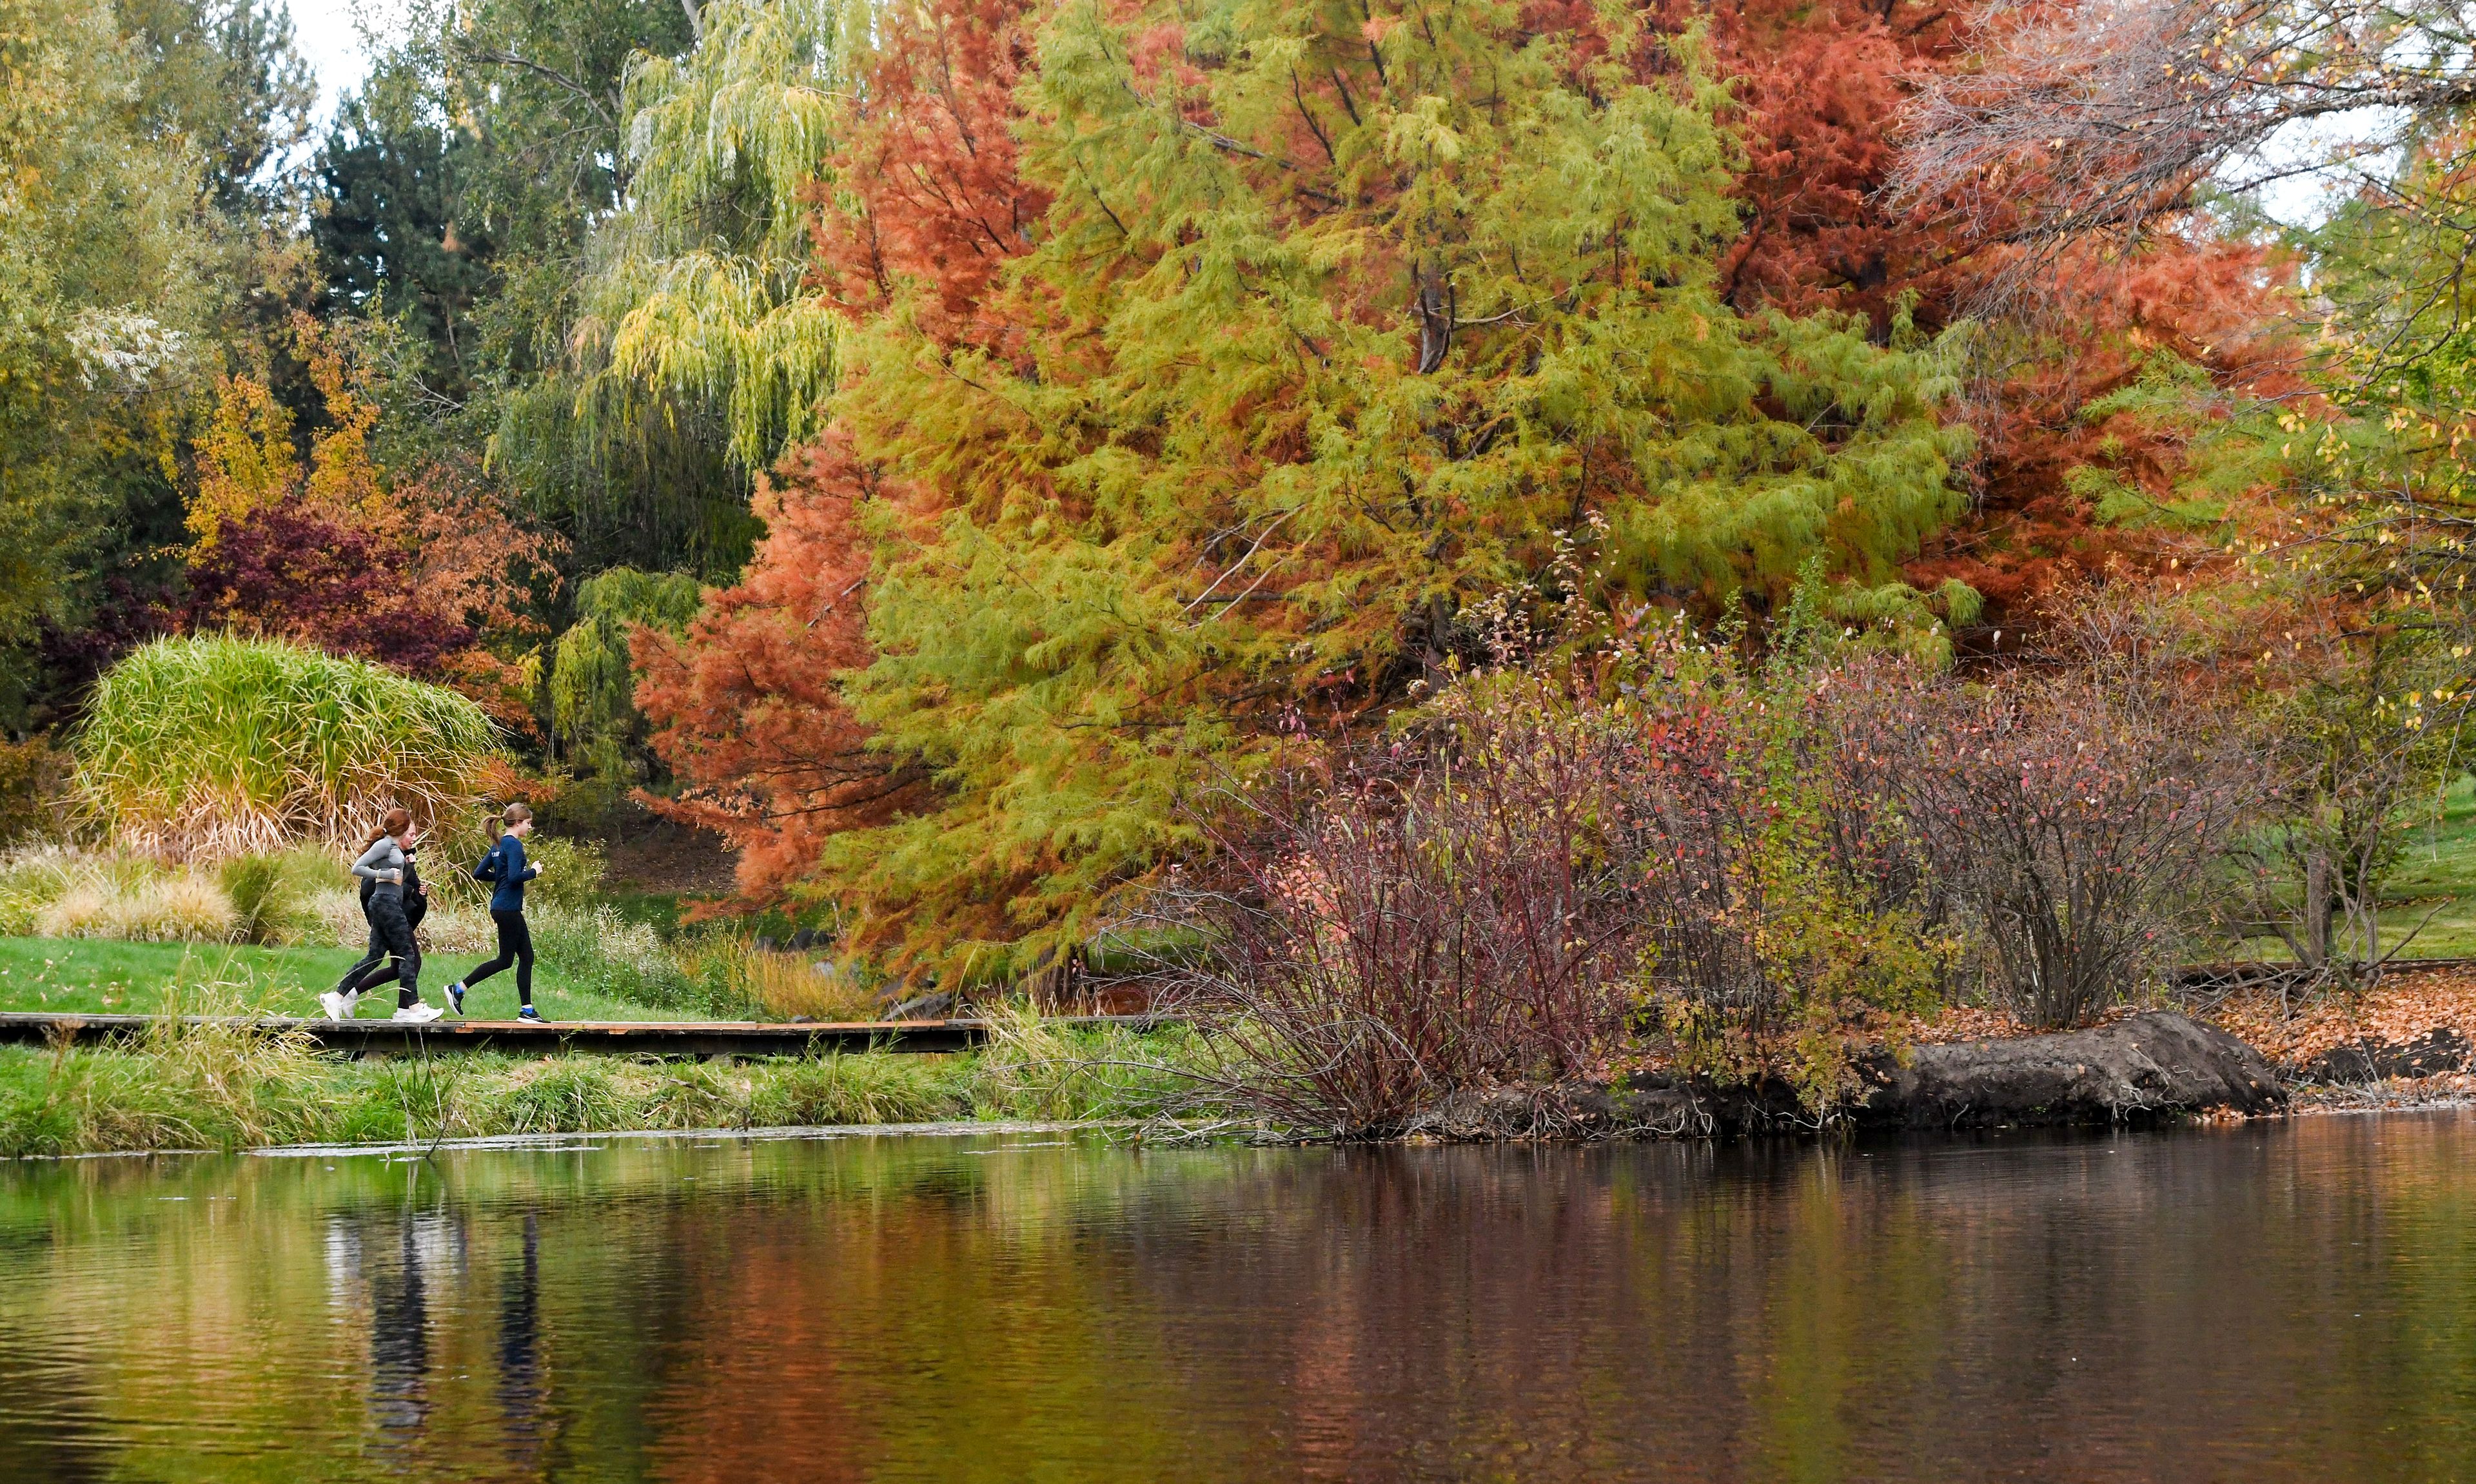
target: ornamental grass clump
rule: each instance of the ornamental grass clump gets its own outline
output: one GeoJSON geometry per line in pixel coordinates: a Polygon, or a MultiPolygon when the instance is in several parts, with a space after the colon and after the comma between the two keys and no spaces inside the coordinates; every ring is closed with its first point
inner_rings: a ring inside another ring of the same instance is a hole
{"type": "Polygon", "coordinates": [[[298,862],[279,857],[235,857],[215,869],[167,864],[146,856],[124,853],[86,853],[62,847],[39,847],[0,855],[0,934],[149,942],[294,943],[318,935],[321,924],[303,892],[298,862]]]}
{"type": "Polygon", "coordinates": [[[260,945],[295,944],[318,938],[327,925],[318,904],[319,887],[334,870],[324,855],[297,850],[277,855],[253,854],[228,858],[216,870],[216,880],[235,916],[233,941],[260,945]]]}
{"type": "Polygon", "coordinates": [[[176,871],[122,886],[99,876],[72,886],[37,917],[36,933],[42,937],[105,939],[131,942],[243,942],[242,923],[232,903],[214,881],[176,871]]]}
{"type": "Polygon", "coordinates": [[[104,675],[74,744],[76,792],[120,845],[173,859],[213,859],[275,851],[298,840],[339,842],[387,805],[402,805],[431,819],[471,810],[496,750],[493,728],[478,705],[452,690],[411,680],[375,664],[267,640],[200,635],[160,640],[134,653],[104,675]]]}

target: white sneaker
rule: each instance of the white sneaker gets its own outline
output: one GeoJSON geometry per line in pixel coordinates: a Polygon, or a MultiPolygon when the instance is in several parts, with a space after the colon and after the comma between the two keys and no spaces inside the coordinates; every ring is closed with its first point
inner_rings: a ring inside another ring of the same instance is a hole
{"type": "Polygon", "coordinates": [[[424,1003],[417,1003],[411,1006],[396,1009],[391,1018],[394,1022],[426,1023],[439,1019],[443,1013],[438,1007],[424,1003]]]}
{"type": "Polygon", "coordinates": [[[331,1022],[338,1022],[347,1018],[347,1008],[344,997],[338,993],[331,991],[319,995],[318,1002],[326,1019],[331,1022]]]}

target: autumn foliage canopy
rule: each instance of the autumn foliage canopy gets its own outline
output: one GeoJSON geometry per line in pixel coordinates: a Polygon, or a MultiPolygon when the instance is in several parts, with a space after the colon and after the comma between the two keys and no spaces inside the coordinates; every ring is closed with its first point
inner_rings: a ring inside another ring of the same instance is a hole
{"type": "Polygon", "coordinates": [[[1469,2],[1442,8],[1247,0],[1208,8],[937,0],[885,13],[815,206],[815,274],[844,320],[843,362],[822,437],[785,457],[758,495],[767,532],[746,573],[680,638],[639,634],[640,703],[689,794],[673,807],[736,837],[752,897],[828,897],[859,914],[861,942],[996,973],[1087,932],[1111,897],[1181,843],[1178,801],[1203,779],[1241,774],[1284,727],[1371,724],[1486,655],[1492,626],[1546,602],[1762,615],[1802,580],[1820,582],[1835,616],[1912,651],[1966,650],[2078,577],[2179,562],[2190,545],[2172,519],[2191,431],[2148,419],[2133,390],[2163,374],[2236,388],[2289,373],[2285,342],[2265,328],[2280,277],[2257,251],[2181,237],[2091,270],[1992,349],[1969,318],[2011,261],[1949,201],[1890,195],[1900,112],[1919,74],[1960,63],[1970,42],[1953,12],[1916,3],[1750,4],[1705,16],[1678,8],[1469,2]]]}
{"type": "Polygon", "coordinates": [[[370,435],[379,414],[348,342],[303,319],[295,330],[327,414],[304,463],[296,454],[291,416],[261,381],[244,374],[224,378],[209,430],[195,444],[197,488],[186,509],[190,536],[185,597],[171,617],[178,628],[290,639],[332,654],[375,659],[398,671],[463,688],[504,724],[530,727],[527,674],[483,639],[531,636],[539,625],[518,608],[531,578],[550,571],[555,539],[511,519],[470,461],[447,458],[390,472],[373,457],[370,435]]]}

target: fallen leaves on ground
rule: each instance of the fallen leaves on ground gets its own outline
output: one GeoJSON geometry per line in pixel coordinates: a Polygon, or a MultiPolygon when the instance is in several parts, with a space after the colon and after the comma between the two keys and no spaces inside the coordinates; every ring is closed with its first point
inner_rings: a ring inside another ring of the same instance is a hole
{"type": "Polygon", "coordinates": [[[2394,1078],[2364,1084],[2315,1084],[2290,1090],[2290,1113],[2322,1113],[2399,1111],[2476,1103],[2476,1075],[2452,1072],[2420,1078],[2394,1078]]]}
{"type": "Polygon", "coordinates": [[[2275,1063],[2291,1066],[2306,1062],[2335,1048],[2358,1041],[2403,1046],[2439,1027],[2450,1027],[2476,1042],[2476,965],[2452,964],[2428,968],[2391,968],[2373,990],[2352,993],[2332,988],[2305,1001],[2290,1000],[2285,1015],[2277,992],[2254,990],[2232,996],[2201,1018],[2251,1045],[2275,1063]]]}

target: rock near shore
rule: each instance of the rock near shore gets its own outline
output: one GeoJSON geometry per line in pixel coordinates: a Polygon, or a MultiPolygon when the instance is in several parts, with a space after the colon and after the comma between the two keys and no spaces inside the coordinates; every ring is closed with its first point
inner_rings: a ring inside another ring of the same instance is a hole
{"type": "Polygon", "coordinates": [[[1872,1074],[1877,1086],[1852,1113],[1859,1123],[1921,1127],[1952,1127],[2041,1124],[2110,1124],[2222,1109],[2249,1115],[2279,1110],[2287,1100],[2276,1072],[2255,1049],[2223,1031],[2171,1012],[2149,1012],[2089,1030],[1916,1048],[1906,1066],[1878,1063],[1872,1074]]]}
{"type": "MultiPolygon", "coordinates": [[[[2149,1012],[2090,1030],[1919,1047],[1902,1062],[1884,1051],[1866,1060],[1860,1071],[1870,1091],[1827,1121],[1874,1127],[1945,1128],[2123,1124],[2224,1110],[2249,1115],[2282,1110],[2287,1099],[2276,1072],[2259,1052],[2231,1035],[2171,1012],[2149,1012]]],[[[1827,1122],[1802,1107],[1791,1088],[1775,1083],[1721,1088],[1692,1079],[1650,1076],[1622,1083],[1493,1089],[1457,1096],[1422,1123],[1419,1131],[1446,1138],[1695,1137],[1815,1129],[1827,1122]]]]}

